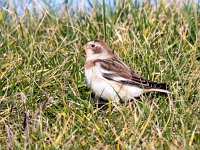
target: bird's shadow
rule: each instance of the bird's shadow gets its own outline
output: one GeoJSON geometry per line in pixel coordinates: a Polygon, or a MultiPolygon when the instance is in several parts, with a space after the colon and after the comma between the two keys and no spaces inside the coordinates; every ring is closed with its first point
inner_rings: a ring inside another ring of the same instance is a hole
{"type": "MultiPolygon", "coordinates": [[[[93,104],[93,105],[95,109],[104,110],[108,109],[109,105],[109,103],[108,99],[104,99],[100,97],[94,96],[96,95],[92,92],[90,96],[91,100],[92,98],[93,104]]],[[[145,93],[145,94],[138,97],[135,97],[134,99],[127,101],[129,102],[133,102],[134,100],[141,101],[143,101],[141,100],[145,97],[152,97],[152,93],[145,93]]],[[[157,96],[162,96],[167,97],[167,94],[166,93],[162,93],[156,92],[155,91],[154,96],[159,97],[157,96]]],[[[121,104],[123,104],[126,102],[120,101],[121,104]]]]}
{"type": "Polygon", "coordinates": [[[105,99],[98,97],[92,92],[90,96],[93,102],[93,105],[95,109],[105,110],[108,109],[108,102],[110,102],[106,99],[105,99]]]}
{"type": "MultiPolygon", "coordinates": [[[[109,100],[108,99],[104,99],[100,97],[94,96],[96,95],[92,92],[90,96],[93,102],[95,110],[97,107],[97,109],[104,110],[108,109],[109,105],[109,100]]],[[[130,102],[136,100],[140,100],[141,98],[142,97],[137,97],[134,99],[130,100],[130,102]]],[[[119,102],[122,104],[125,102],[121,101],[119,102]]]]}

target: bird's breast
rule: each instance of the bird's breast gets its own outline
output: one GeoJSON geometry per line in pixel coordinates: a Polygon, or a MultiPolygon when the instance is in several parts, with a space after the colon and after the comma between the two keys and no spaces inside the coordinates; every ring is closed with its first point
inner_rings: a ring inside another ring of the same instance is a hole
{"type": "Polygon", "coordinates": [[[94,67],[94,60],[86,60],[85,64],[84,65],[85,70],[92,69],[90,68],[94,67]]]}
{"type": "Polygon", "coordinates": [[[86,68],[86,66],[84,71],[87,84],[90,88],[91,84],[91,82],[94,75],[93,74],[93,70],[90,66],[90,68],[86,68]]]}

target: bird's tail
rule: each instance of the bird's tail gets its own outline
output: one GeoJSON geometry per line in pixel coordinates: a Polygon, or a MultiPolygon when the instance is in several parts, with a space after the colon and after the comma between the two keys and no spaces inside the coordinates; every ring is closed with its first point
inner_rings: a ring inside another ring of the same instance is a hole
{"type": "Polygon", "coordinates": [[[170,93],[169,88],[170,87],[166,84],[164,83],[152,82],[153,81],[149,82],[149,87],[146,89],[145,90],[146,92],[150,92],[154,91],[157,92],[170,93]]]}

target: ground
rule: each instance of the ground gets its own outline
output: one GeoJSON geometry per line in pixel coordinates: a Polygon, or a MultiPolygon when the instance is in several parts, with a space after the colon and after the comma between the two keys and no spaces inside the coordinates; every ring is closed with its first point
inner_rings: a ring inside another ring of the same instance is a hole
{"type": "Polygon", "coordinates": [[[0,149],[12,148],[17,149],[31,148],[48,149],[198,149],[200,145],[200,49],[200,33],[199,29],[200,23],[199,4],[187,3],[182,5],[160,3],[155,7],[146,2],[137,7],[131,0],[116,4],[115,9],[106,4],[92,5],[87,11],[79,10],[70,10],[70,6],[61,14],[51,14],[50,10],[38,15],[32,11],[31,15],[27,9],[21,17],[15,13],[11,14],[5,10],[0,10],[0,107],[0,149]],[[171,92],[168,96],[155,93],[147,94],[140,98],[125,104],[116,104],[109,101],[108,108],[100,109],[96,107],[89,91],[86,86],[83,70],[84,60],[84,52],[81,48],[86,42],[95,39],[105,40],[115,54],[139,74],[151,80],[168,83],[171,92]]]}

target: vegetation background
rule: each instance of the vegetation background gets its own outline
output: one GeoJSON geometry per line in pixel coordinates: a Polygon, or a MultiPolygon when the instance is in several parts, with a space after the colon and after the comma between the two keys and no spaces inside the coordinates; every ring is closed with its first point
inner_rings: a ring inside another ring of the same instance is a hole
{"type": "Polygon", "coordinates": [[[200,149],[200,143],[200,29],[200,4],[192,1],[175,1],[167,4],[162,0],[153,5],[148,0],[141,3],[132,0],[116,1],[111,5],[104,1],[88,1],[85,7],[75,7],[67,0],[59,13],[47,3],[44,10],[34,1],[34,6],[31,10],[27,7],[19,16],[16,8],[10,9],[6,2],[1,5],[0,14],[0,149],[200,149]],[[86,87],[83,70],[83,66],[85,58],[81,46],[91,39],[100,39],[106,41],[116,55],[120,57],[133,69],[141,75],[155,81],[166,82],[170,87],[171,94],[167,96],[152,93],[126,104],[108,104],[108,108],[103,110],[96,107],[89,91],[86,87]]]}

